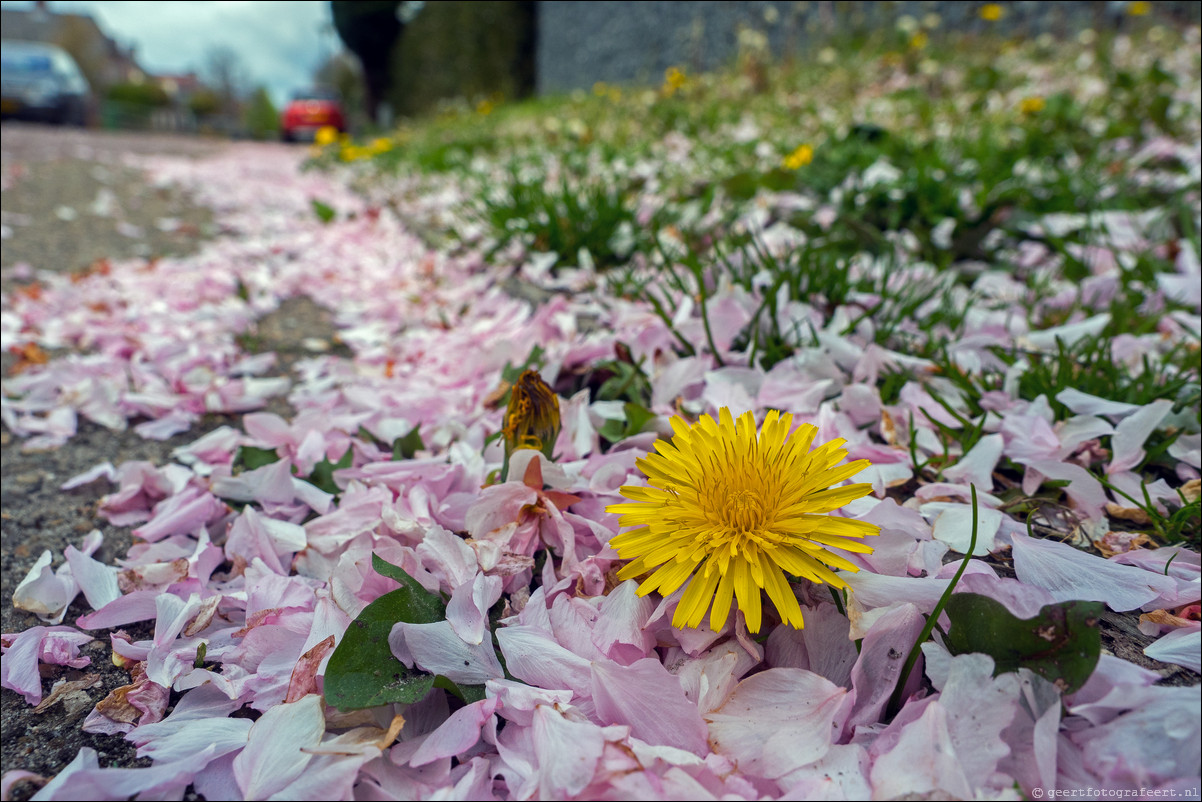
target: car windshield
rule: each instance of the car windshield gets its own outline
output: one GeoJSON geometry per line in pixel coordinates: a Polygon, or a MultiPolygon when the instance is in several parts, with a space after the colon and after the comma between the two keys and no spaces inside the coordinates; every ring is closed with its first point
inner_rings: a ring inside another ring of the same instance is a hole
{"type": "Polygon", "coordinates": [[[339,97],[337,91],[332,89],[318,88],[316,89],[309,89],[297,92],[291,97],[295,101],[318,100],[329,101],[338,101],[339,97]]]}
{"type": "Polygon", "coordinates": [[[47,73],[52,71],[52,60],[50,54],[38,51],[20,50],[12,51],[6,50],[0,53],[0,66],[5,74],[24,74],[47,73]]]}

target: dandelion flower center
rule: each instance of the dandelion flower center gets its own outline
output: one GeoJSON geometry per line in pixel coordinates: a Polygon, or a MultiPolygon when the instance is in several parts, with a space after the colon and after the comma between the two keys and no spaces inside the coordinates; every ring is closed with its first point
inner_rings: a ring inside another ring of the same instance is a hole
{"type": "Polygon", "coordinates": [[[651,573],[638,589],[641,596],[656,590],[667,596],[689,581],[672,621],[675,626],[697,627],[712,604],[710,624],[715,630],[724,625],[735,597],[751,631],[758,632],[761,622],[760,590],[766,591],[784,621],[800,629],[804,621],[785,573],[844,588],[847,585],[830,569],[858,570],[856,565],[831,549],[864,553],[873,551],[860,539],[880,532],[876,525],[826,514],[872,490],[868,484],[838,485],[869,465],[866,459],[839,465],[847,455],[839,439],[811,449],[817,429],[805,423],[790,435],[792,416],[769,412],[759,433],[750,411],[734,421],[728,409],[722,409],[717,422],[705,415],[692,427],[679,417],[673,419],[674,441],[656,441],[656,451],[637,463],[648,479],[648,486],[624,486],[620,492],[634,503],[610,505],[608,511],[622,513],[620,524],[634,528],[610,540],[621,557],[632,560],[618,575],[622,580],[651,573]]]}

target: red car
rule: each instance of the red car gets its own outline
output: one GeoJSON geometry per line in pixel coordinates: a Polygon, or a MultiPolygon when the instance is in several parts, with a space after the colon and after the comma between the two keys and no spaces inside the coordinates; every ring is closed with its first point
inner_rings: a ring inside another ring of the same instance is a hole
{"type": "Polygon", "coordinates": [[[316,87],[296,93],[281,114],[281,136],[284,141],[312,141],[317,131],[321,128],[328,126],[335,128],[341,133],[346,132],[346,120],[339,96],[335,90],[324,87],[316,87]]]}

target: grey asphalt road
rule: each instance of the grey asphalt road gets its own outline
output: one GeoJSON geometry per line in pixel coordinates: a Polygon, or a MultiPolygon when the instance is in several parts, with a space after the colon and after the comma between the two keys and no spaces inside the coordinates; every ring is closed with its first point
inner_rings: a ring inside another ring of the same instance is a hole
{"type": "MultiPolygon", "coordinates": [[[[212,233],[212,215],[178,190],[152,188],[131,161],[141,154],[169,153],[198,158],[223,146],[220,142],[164,135],[85,131],[5,122],[0,129],[0,289],[7,294],[28,285],[40,270],[73,272],[86,269],[98,260],[186,254],[195,251],[212,233]]],[[[128,530],[110,526],[96,515],[97,502],[111,488],[102,481],[66,493],[58,488],[67,479],[103,461],[149,460],[160,464],[168,460],[171,449],[196,438],[197,430],[165,442],[145,441],[131,431],[115,432],[83,421],[78,435],[58,451],[22,453],[20,441],[5,428],[0,433],[0,545],[3,593],[0,597],[0,630],[12,634],[43,623],[11,605],[12,591],[45,549],[52,552],[56,569],[68,544],[76,544],[95,527],[105,533],[105,543],[97,557],[110,564],[130,546],[128,530]]],[[[74,758],[82,745],[96,748],[103,766],[150,765],[135,757],[133,747],[117,737],[81,733],[80,724],[91,707],[90,703],[68,709],[60,703],[39,714],[13,691],[0,691],[0,769],[24,769],[50,778],[74,758]]],[[[98,639],[82,648],[93,664],[82,670],[54,669],[43,676],[44,694],[58,678],[77,680],[94,673],[97,684],[85,692],[92,704],[129,681],[128,673],[112,665],[107,635],[98,632],[98,639]]],[[[13,788],[13,799],[28,799],[37,785],[25,781],[13,788]]],[[[82,597],[68,612],[66,624],[88,611],[82,597]]],[[[6,352],[0,367],[7,377],[17,360],[6,352]]],[[[129,631],[137,639],[151,636],[151,627],[129,631]]],[[[202,424],[209,429],[225,421],[215,415],[202,424]]]]}

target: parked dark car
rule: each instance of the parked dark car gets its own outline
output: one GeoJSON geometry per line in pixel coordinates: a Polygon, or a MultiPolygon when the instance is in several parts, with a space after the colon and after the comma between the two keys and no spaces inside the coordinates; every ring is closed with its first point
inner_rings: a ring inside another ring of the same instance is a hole
{"type": "Polygon", "coordinates": [[[59,124],[86,125],[91,101],[91,89],[75,61],[66,51],[51,44],[4,39],[0,41],[0,116],[59,124]]]}
{"type": "Polygon", "coordinates": [[[343,134],[346,130],[346,120],[339,95],[336,90],[326,87],[314,87],[296,93],[282,111],[280,129],[283,141],[312,141],[318,130],[325,127],[333,127],[343,134]]]}

